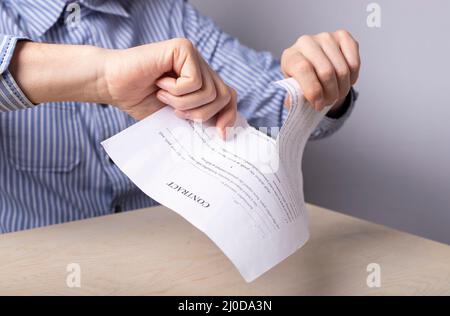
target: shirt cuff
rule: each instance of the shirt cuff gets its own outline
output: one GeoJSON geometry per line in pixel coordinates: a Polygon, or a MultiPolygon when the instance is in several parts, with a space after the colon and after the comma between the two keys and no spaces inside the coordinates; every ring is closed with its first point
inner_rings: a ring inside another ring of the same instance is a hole
{"type": "Polygon", "coordinates": [[[25,95],[16,82],[11,74],[8,70],[16,45],[18,40],[26,40],[24,38],[6,35],[7,36],[0,37],[0,105],[0,112],[6,112],[34,107],[34,105],[25,95]]]}
{"type": "Polygon", "coordinates": [[[355,103],[358,97],[358,92],[352,88],[349,94],[349,103],[345,113],[343,113],[340,117],[336,119],[325,116],[319,124],[315,131],[310,135],[310,140],[315,140],[324,138],[329,136],[333,134],[342,127],[345,122],[351,114],[354,108],[355,103]]]}

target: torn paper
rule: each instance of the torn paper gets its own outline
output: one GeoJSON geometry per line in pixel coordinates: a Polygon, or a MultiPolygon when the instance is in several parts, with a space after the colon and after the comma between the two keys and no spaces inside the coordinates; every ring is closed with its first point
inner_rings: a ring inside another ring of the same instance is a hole
{"type": "Polygon", "coordinates": [[[324,116],[328,108],[319,113],[307,104],[295,80],[288,79],[278,82],[291,96],[292,104],[289,114],[275,141],[251,126],[240,116],[235,128],[226,141],[221,140],[214,128],[209,124],[199,124],[176,117],[170,107],[166,107],[107,140],[102,143],[107,153],[119,168],[148,196],[179,214],[207,235],[233,263],[247,282],[254,280],[300,248],[308,239],[308,222],[303,193],[303,180],[301,167],[303,151],[309,136],[324,116]]]}

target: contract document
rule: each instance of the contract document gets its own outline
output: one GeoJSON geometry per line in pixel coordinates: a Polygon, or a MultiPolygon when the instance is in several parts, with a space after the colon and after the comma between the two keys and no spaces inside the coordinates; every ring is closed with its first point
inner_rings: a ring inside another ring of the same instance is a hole
{"type": "Polygon", "coordinates": [[[306,102],[295,79],[287,79],[276,83],[286,89],[290,96],[292,105],[283,126],[275,139],[248,125],[245,119],[239,116],[235,127],[227,133],[227,140],[222,140],[212,124],[188,121],[177,117],[168,106],[103,142],[104,149],[117,166],[148,196],[179,214],[209,237],[233,263],[247,282],[252,281],[279,263],[305,244],[309,236],[307,212],[304,200],[302,171],[301,167],[304,148],[310,135],[329,109],[318,112],[306,102]]]}

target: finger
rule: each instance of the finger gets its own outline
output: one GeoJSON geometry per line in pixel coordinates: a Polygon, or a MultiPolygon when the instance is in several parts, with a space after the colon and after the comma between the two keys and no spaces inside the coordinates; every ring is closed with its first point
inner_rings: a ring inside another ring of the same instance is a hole
{"type": "Polygon", "coordinates": [[[193,45],[189,40],[182,39],[178,39],[174,42],[175,47],[171,47],[171,54],[173,62],[171,72],[175,73],[176,77],[166,76],[163,77],[156,82],[157,86],[162,89],[167,91],[173,95],[182,95],[194,92],[201,89],[203,80],[200,62],[201,58],[193,45]]]}
{"type": "Polygon", "coordinates": [[[325,106],[335,102],[339,97],[339,92],[338,83],[335,71],[333,65],[317,42],[309,37],[303,41],[299,45],[300,50],[301,48],[301,53],[307,58],[314,67],[314,69],[320,81],[324,91],[325,102],[317,105],[321,110],[325,106]]]}
{"type": "Polygon", "coordinates": [[[351,85],[350,76],[350,70],[337,42],[335,40],[330,33],[325,33],[318,36],[318,40],[323,50],[334,67],[337,78],[338,84],[339,94],[339,98],[343,98],[347,95],[351,85]]]}
{"type": "Polygon", "coordinates": [[[226,141],[227,133],[227,128],[231,128],[235,125],[237,114],[237,94],[234,89],[230,89],[231,99],[229,103],[218,113],[216,122],[216,126],[222,139],[226,141]]]}
{"type": "Polygon", "coordinates": [[[138,120],[141,120],[156,112],[166,106],[166,105],[161,102],[157,99],[155,94],[153,93],[142,100],[141,102],[130,108],[126,111],[129,115],[138,120]]]}
{"type": "Polygon", "coordinates": [[[335,32],[333,36],[334,36],[339,45],[347,64],[350,70],[350,82],[352,86],[356,83],[359,76],[361,62],[358,42],[353,38],[349,32],[342,30],[335,32]]]}
{"type": "Polygon", "coordinates": [[[205,61],[200,61],[201,73],[202,73],[203,83],[202,88],[192,93],[180,96],[171,94],[170,91],[160,90],[157,94],[158,99],[176,109],[184,111],[197,108],[212,102],[216,99],[217,95],[216,86],[213,77],[213,75],[205,61]]]}
{"type": "Polygon", "coordinates": [[[214,71],[210,70],[209,71],[217,92],[217,96],[215,100],[207,104],[197,108],[185,111],[182,111],[182,113],[177,113],[180,115],[184,115],[184,118],[199,121],[207,121],[218,113],[230,102],[231,96],[229,88],[226,86],[214,71]]]}
{"type": "Polygon", "coordinates": [[[286,56],[282,59],[285,64],[283,67],[285,73],[287,77],[293,77],[298,82],[302,89],[303,93],[305,97],[317,111],[323,106],[324,100],[324,95],[322,86],[315,72],[313,65],[299,52],[295,50],[289,50],[286,56]]]}

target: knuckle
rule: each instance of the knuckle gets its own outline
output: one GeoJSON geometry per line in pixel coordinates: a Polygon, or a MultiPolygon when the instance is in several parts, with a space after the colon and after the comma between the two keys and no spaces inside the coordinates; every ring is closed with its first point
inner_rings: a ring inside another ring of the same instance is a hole
{"type": "Polygon", "coordinates": [[[312,36],[308,35],[303,35],[301,36],[297,39],[296,44],[301,45],[305,43],[306,42],[310,42],[312,40],[312,36]]]}
{"type": "Polygon", "coordinates": [[[313,71],[313,67],[311,63],[308,60],[304,59],[297,63],[297,70],[301,72],[302,73],[310,72],[313,71]]]}
{"type": "Polygon", "coordinates": [[[333,80],[334,74],[334,70],[330,67],[325,67],[325,68],[318,70],[318,75],[323,81],[328,82],[332,80],[333,80]]]}
{"type": "Polygon", "coordinates": [[[346,37],[350,37],[350,33],[346,30],[344,29],[340,29],[336,31],[335,34],[339,37],[341,38],[346,37]]]}
{"type": "Polygon", "coordinates": [[[356,61],[350,61],[349,64],[349,68],[350,68],[352,72],[356,72],[359,71],[360,67],[360,61],[358,60],[354,60],[356,61]]]}
{"type": "Polygon", "coordinates": [[[345,79],[350,75],[350,71],[348,67],[340,67],[336,69],[336,73],[339,79],[345,79]]]}
{"type": "Polygon", "coordinates": [[[285,49],[282,54],[281,59],[281,67],[283,71],[287,73],[289,69],[289,65],[292,61],[294,53],[294,49],[292,46],[291,48],[285,49]]]}
{"type": "Polygon", "coordinates": [[[289,48],[285,49],[284,49],[282,53],[282,59],[285,59],[289,57],[291,53],[292,49],[292,47],[289,48]]]}
{"type": "Polygon", "coordinates": [[[192,89],[192,90],[196,91],[201,89],[203,86],[203,82],[201,77],[199,76],[194,76],[196,77],[192,77],[190,85],[191,85],[192,89]]]}
{"type": "Polygon", "coordinates": [[[288,59],[292,58],[295,54],[297,50],[298,49],[294,46],[292,46],[288,48],[283,51],[282,56],[283,59],[288,59]]]}
{"type": "Polygon", "coordinates": [[[284,50],[281,57],[281,62],[282,66],[285,66],[286,62],[290,57],[292,48],[288,48],[284,50]]]}
{"type": "Polygon", "coordinates": [[[221,96],[217,98],[216,102],[218,102],[215,105],[216,109],[220,111],[221,110],[228,104],[230,99],[225,95],[221,95],[221,96]]]}
{"type": "Polygon", "coordinates": [[[176,41],[176,43],[180,46],[182,46],[190,49],[194,48],[193,42],[186,38],[178,38],[174,40],[176,41]]]}
{"type": "Polygon", "coordinates": [[[316,100],[320,98],[322,94],[322,87],[318,84],[314,84],[309,86],[304,89],[304,93],[307,99],[310,100],[316,100]]]}
{"type": "Polygon", "coordinates": [[[361,60],[359,54],[355,57],[350,59],[348,62],[349,67],[353,70],[354,69],[359,69],[361,66],[361,60]]]}
{"type": "Polygon", "coordinates": [[[332,35],[328,32],[321,32],[323,33],[319,33],[318,36],[320,38],[324,40],[327,40],[328,41],[333,39],[332,35]]]}
{"type": "Polygon", "coordinates": [[[211,86],[207,88],[205,92],[206,98],[207,103],[209,103],[215,100],[217,100],[216,99],[218,95],[217,90],[212,86],[211,86]]]}
{"type": "Polygon", "coordinates": [[[227,93],[224,94],[222,100],[223,104],[226,105],[230,103],[232,99],[232,96],[230,92],[228,90],[227,93]]]}

